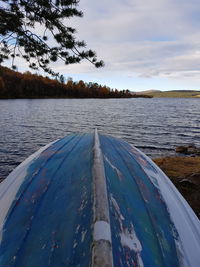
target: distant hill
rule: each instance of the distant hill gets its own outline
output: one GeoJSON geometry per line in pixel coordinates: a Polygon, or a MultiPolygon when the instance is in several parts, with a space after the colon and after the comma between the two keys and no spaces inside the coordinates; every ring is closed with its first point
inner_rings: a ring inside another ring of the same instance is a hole
{"type": "Polygon", "coordinates": [[[174,90],[168,91],[150,90],[146,90],[148,91],[139,92],[139,94],[143,94],[155,97],[159,97],[159,98],[163,97],[168,98],[200,98],[200,91],[190,90],[174,90]]]}
{"type": "Polygon", "coordinates": [[[149,94],[147,95],[161,92],[160,90],[151,89],[149,90],[138,92],[135,93],[138,94],[146,94],[144,95],[149,94]]]}

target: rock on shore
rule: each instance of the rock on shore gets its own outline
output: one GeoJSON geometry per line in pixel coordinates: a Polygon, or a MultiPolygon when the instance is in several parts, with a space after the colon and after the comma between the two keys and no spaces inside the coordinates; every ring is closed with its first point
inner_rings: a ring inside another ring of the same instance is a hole
{"type": "Polygon", "coordinates": [[[200,155],[200,148],[199,148],[193,144],[188,144],[190,145],[180,146],[176,147],[175,151],[178,153],[184,154],[187,155],[200,155]]]}

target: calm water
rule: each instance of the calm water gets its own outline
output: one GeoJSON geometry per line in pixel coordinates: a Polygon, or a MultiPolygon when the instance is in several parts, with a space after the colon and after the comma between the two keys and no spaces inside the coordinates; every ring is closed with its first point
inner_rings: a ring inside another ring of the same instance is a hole
{"type": "Polygon", "coordinates": [[[173,154],[175,146],[183,144],[194,143],[200,147],[200,99],[107,99],[103,100],[93,99],[45,99],[43,100],[0,100],[0,178],[5,178],[9,173],[13,169],[28,156],[37,150],[42,146],[54,140],[73,132],[92,132],[96,126],[103,133],[119,137],[129,142],[139,148],[151,157],[155,157],[168,154],[173,154]]]}

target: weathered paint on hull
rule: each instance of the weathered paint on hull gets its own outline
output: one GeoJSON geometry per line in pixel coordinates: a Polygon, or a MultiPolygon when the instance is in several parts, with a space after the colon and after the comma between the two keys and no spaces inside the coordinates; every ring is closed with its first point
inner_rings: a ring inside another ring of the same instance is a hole
{"type": "Polygon", "coordinates": [[[82,134],[70,135],[47,146],[32,156],[16,168],[0,186],[0,266],[18,266],[22,267],[49,266],[190,266],[195,267],[200,266],[200,225],[199,221],[189,206],[169,180],[151,160],[138,150],[124,141],[108,136],[102,135],[82,134]]]}

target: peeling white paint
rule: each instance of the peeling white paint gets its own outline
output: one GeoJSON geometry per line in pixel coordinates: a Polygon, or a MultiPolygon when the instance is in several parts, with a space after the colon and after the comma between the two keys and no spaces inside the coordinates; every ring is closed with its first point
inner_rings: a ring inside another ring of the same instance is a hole
{"type": "Polygon", "coordinates": [[[78,244],[77,245],[76,239],[73,244],[73,248],[76,248],[78,244]]]}
{"type": "Polygon", "coordinates": [[[80,224],[79,223],[76,229],[75,233],[79,233],[78,232],[80,228],[80,224]]]}
{"type": "Polygon", "coordinates": [[[42,247],[42,250],[46,248],[46,244],[45,243],[42,247]]]}
{"type": "Polygon", "coordinates": [[[121,234],[120,232],[121,243],[122,245],[127,247],[131,249],[132,250],[133,250],[137,253],[142,251],[142,247],[140,242],[137,237],[133,227],[132,225],[130,232],[128,229],[125,229],[121,234]]]}
{"type": "Polygon", "coordinates": [[[107,222],[103,221],[97,221],[96,223],[95,221],[94,228],[94,239],[95,241],[102,240],[106,240],[111,242],[111,235],[110,226],[107,222]]]}
{"type": "Polygon", "coordinates": [[[121,243],[123,247],[126,247],[135,252],[137,256],[137,263],[139,267],[144,267],[143,262],[141,257],[142,247],[140,242],[136,235],[133,225],[134,224],[129,225],[131,226],[131,229],[130,230],[126,228],[123,227],[123,222],[125,219],[121,213],[119,206],[117,202],[113,196],[111,195],[110,197],[113,205],[118,216],[118,220],[120,225],[120,231],[121,231],[119,235],[120,237],[121,243]]]}
{"type": "Polygon", "coordinates": [[[172,221],[179,235],[179,240],[174,233],[175,239],[176,247],[180,262],[181,266],[185,266],[200,267],[200,221],[195,214],[187,202],[174,186],[170,180],[154,162],[142,152],[138,150],[134,147],[133,155],[137,153],[136,159],[137,161],[138,153],[143,156],[148,163],[140,165],[150,179],[153,184],[158,188],[163,199],[166,205],[172,221]],[[155,171],[147,166],[148,164],[152,165],[155,171]]]}
{"type": "Polygon", "coordinates": [[[82,230],[81,237],[81,241],[82,243],[85,239],[85,235],[86,237],[87,230],[83,231],[82,230]]]}
{"type": "Polygon", "coordinates": [[[78,210],[81,211],[84,209],[84,200],[82,200],[81,205],[78,210]]]}
{"type": "Polygon", "coordinates": [[[123,247],[126,247],[135,252],[137,256],[137,266],[142,267],[144,266],[141,256],[142,248],[141,244],[139,240],[136,235],[133,225],[131,223],[131,228],[130,230],[126,229],[123,230],[120,234],[121,243],[123,247]]]}
{"type": "Polygon", "coordinates": [[[11,172],[7,178],[0,184],[0,199],[1,203],[0,208],[0,243],[2,239],[2,231],[5,219],[11,205],[14,200],[18,200],[15,197],[17,193],[27,174],[27,171],[31,163],[39,157],[44,150],[45,150],[57,141],[57,140],[53,142],[52,142],[45,146],[41,148],[36,152],[30,156],[11,172]]]}
{"type": "Polygon", "coordinates": [[[139,267],[144,267],[144,265],[141,257],[140,254],[137,254],[137,262],[139,267]]]}
{"type": "Polygon", "coordinates": [[[122,179],[122,174],[118,169],[118,168],[113,165],[108,158],[104,155],[104,157],[105,159],[112,168],[112,169],[116,171],[117,175],[119,178],[120,179],[122,179]]]}
{"type": "Polygon", "coordinates": [[[114,206],[116,211],[117,211],[117,213],[121,220],[124,220],[124,218],[120,211],[120,209],[116,201],[112,195],[111,194],[111,198],[110,196],[113,206],[114,206]]]}

